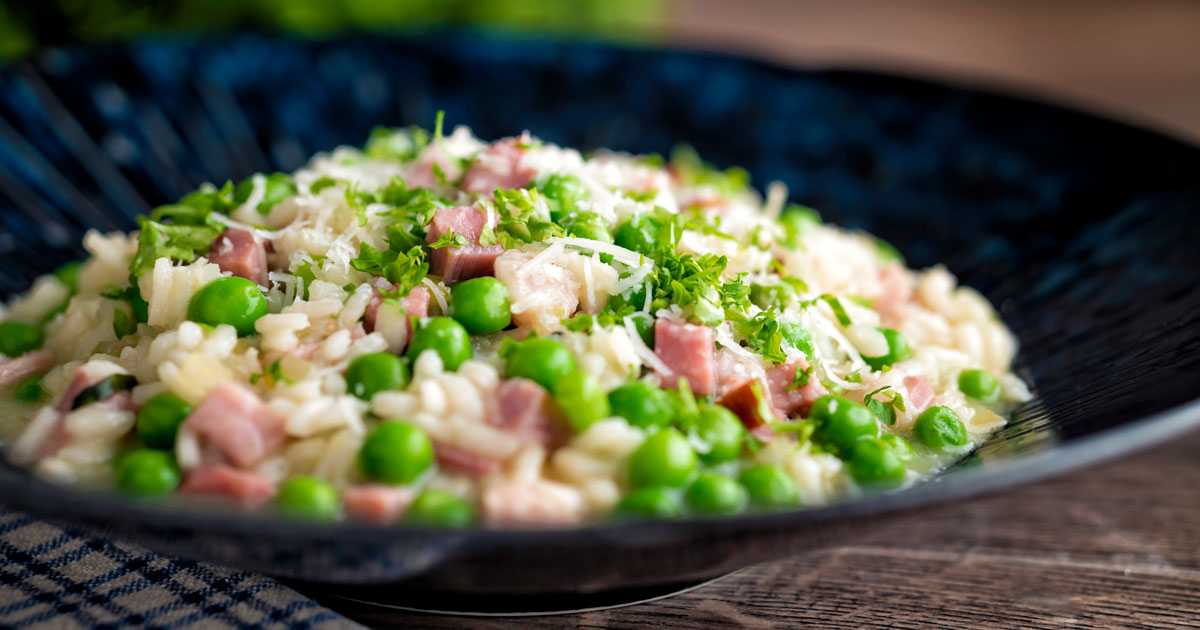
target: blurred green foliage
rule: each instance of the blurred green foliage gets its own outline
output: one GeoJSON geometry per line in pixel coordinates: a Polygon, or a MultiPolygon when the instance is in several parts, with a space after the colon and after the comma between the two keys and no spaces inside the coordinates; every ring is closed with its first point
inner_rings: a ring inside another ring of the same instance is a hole
{"type": "Polygon", "coordinates": [[[668,0],[195,0],[19,0],[0,4],[0,58],[16,58],[44,45],[122,40],[142,35],[214,33],[246,29],[325,36],[352,30],[391,33],[411,32],[437,26],[481,26],[525,33],[547,33],[557,35],[581,35],[626,40],[651,38],[667,16],[668,0]]]}

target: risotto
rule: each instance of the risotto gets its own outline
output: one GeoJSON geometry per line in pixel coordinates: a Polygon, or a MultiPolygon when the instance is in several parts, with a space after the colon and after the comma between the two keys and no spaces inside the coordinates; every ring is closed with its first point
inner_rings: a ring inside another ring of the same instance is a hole
{"type": "Polygon", "coordinates": [[[443,135],[440,122],[432,134],[419,128],[375,130],[363,149],[341,147],[292,174],[261,174],[219,187],[209,185],[140,219],[137,233],[86,234],[87,259],[42,277],[0,311],[0,430],[10,460],[49,480],[152,500],[269,511],[293,519],[448,527],[570,526],[616,518],[676,518],[798,508],[912,484],[960,458],[1005,424],[1004,412],[1030,395],[1010,369],[1016,342],[987,301],[941,267],[911,271],[893,248],[875,237],[825,224],[813,209],[787,203],[787,190],[776,182],[759,195],[742,169],[717,170],[686,150],[667,159],[602,151],[584,154],[521,135],[486,144],[463,126],[443,135]]]}

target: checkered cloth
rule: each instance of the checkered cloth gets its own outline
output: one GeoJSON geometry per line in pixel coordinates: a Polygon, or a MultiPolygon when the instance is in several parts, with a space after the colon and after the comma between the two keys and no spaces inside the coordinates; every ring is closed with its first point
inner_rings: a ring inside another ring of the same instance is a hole
{"type": "Polygon", "coordinates": [[[324,630],[362,627],[265,576],[154,553],[138,546],[108,541],[48,524],[23,513],[0,510],[0,628],[30,629],[91,628],[112,630],[130,628],[310,628],[324,630]]]}

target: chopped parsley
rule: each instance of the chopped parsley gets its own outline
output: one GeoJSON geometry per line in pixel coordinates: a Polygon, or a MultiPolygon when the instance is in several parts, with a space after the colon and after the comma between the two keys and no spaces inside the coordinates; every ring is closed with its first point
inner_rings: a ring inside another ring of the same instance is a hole
{"type": "Polygon", "coordinates": [[[309,193],[313,195],[319,194],[324,189],[344,183],[343,181],[327,176],[323,176],[311,184],[309,188],[309,193]]]}
{"type": "Polygon", "coordinates": [[[264,378],[268,379],[268,385],[272,386],[277,383],[285,383],[290,384],[296,382],[283,374],[281,363],[281,359],[275,359],[264,372],[250,375],[249,380],[250,384],[256,384],[264,378]]]}
{"type": "Polygon", "coordinates": [[[438,249],[450,247],[464,247],[471,244],[465,236],[450,229],[433,242],[429,244],[429,249],[438,249]]]}
{"type": "Polygon", "coordinates": [[[140,232],[138,238],[138,248],[130,266],[131,277],[138,277],[153,268],[156,260],[162,258],[185,262],[190,262],[210,249],[213,241],[224,230],[220,224],[190,225],[169,225],[157,222],[145,217],[138,217],[140,232]]]}
{"type": "Polygon", "coordinates": [[[852,321],[846,312],[839,299],[831,294],[822,294],[818,299],[825,301],[831,308],[839,324],[844,327],[852,325],[852,321]]]}
{"type": "Polygon", "coordinates": [[[121,309],[116,309],[113,313],[113,329],[117,338],[120,339],[136,331],[136,323],[128,313],[121,309]]]}
{"type": "Polygon", "coordinates": [[[548,238],[566,236],[564,228],[550,220],[547,206],[536,189],[512,189],[510,190],[495,190],[494,195],[497,220],[495,227],[484,226],[479,242],[481,246],[489,246],[499,243],[508,250],[526,243],[540,242],[548,238]]]}
{"type": "Polygon", "coordinates": [[[736,166],[721,170],[703,161],[692,147],[683,144],[672,151],[670,167],[686,186],[710,186],[723,195],[735,194],[745,190],[750,184],[750,174],[744,169],[736,166]]]}
{"type": "Polygon", "coordinates": [[[361,243],[359,256],[351,260],[350,264],[354,269],[383,277],[395,286],[395,294],[399,296],[407,295],[428,273],[429,266],[424,250],[419,246],[415,246],[404,252],[395,251],[391,249],[379,250],[366,243],[361,243]]]}
{"type": "Polygon", "coordinates": [[[363,150],[364,154],[370,159],[377,160],[391,160],[405,162],[416,158],[420,153],[431,141],[430,133],[419,126],[413,126],[406,129],[397,129],[382,127],[378,127],[372,130],[363,150]]]}
{"type": "Polygon", "coordinates": [[[795,371],[791,384],[786,389],[790,391],[799,389],[808,385],[810,382],[815,370],[814,365],[810,364],[803,366],[798,362],[795,371]]]}
{"type": "Polygon", "coordinates": [[[865,398],[867,408],[884,424],[890,426],[895,424],[897,413],[903,413],[907,410],[901,393],[894,391],[889,385],[870,392],[865,398]],[[891,398],[884,400],[879,399],[875,396],[884,392],[891,389],[891,398]]]}
{"type": "Polygon", "coordinates": [[[297,190],[290,176],[284,173],[277,172],[269,175],[255,175],[239,183],[234,192],[234,200],[237,205],[245,204],[253,194],[255,189],[255,180],[261,176],[264,189],[262,198],[254,209],[261,215],[266,216],[281,201],[296,194],[297,190]]]}

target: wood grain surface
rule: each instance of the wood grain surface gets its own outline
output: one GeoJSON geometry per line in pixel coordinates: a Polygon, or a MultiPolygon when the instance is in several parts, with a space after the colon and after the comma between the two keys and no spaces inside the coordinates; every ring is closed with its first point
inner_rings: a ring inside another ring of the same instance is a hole
{"type": "Polygon", "coordinates": [[[456,618],[386,610],[307,593],[345,616],[375,628],[608,628],[637,630],[678,627],[823,628],[1200,628],[1200,432],[1165,446],[1070,475],[926,511],[917,519],[875,534],[861,543],[751,567],[685,594],[647,604],[575,615],[500,619],[456,618]]]}
{"type": "Polygon", "coordinates": [[[959,81],[1063,103],[1200,141],[1200,2],[1187,0],[1009,0],[988,2],[952,0],[740,0],[674,0],[675,8],[668,27],[672,41],[690,47],[739,52],[802,67],[864,67],[959,81]]]}

